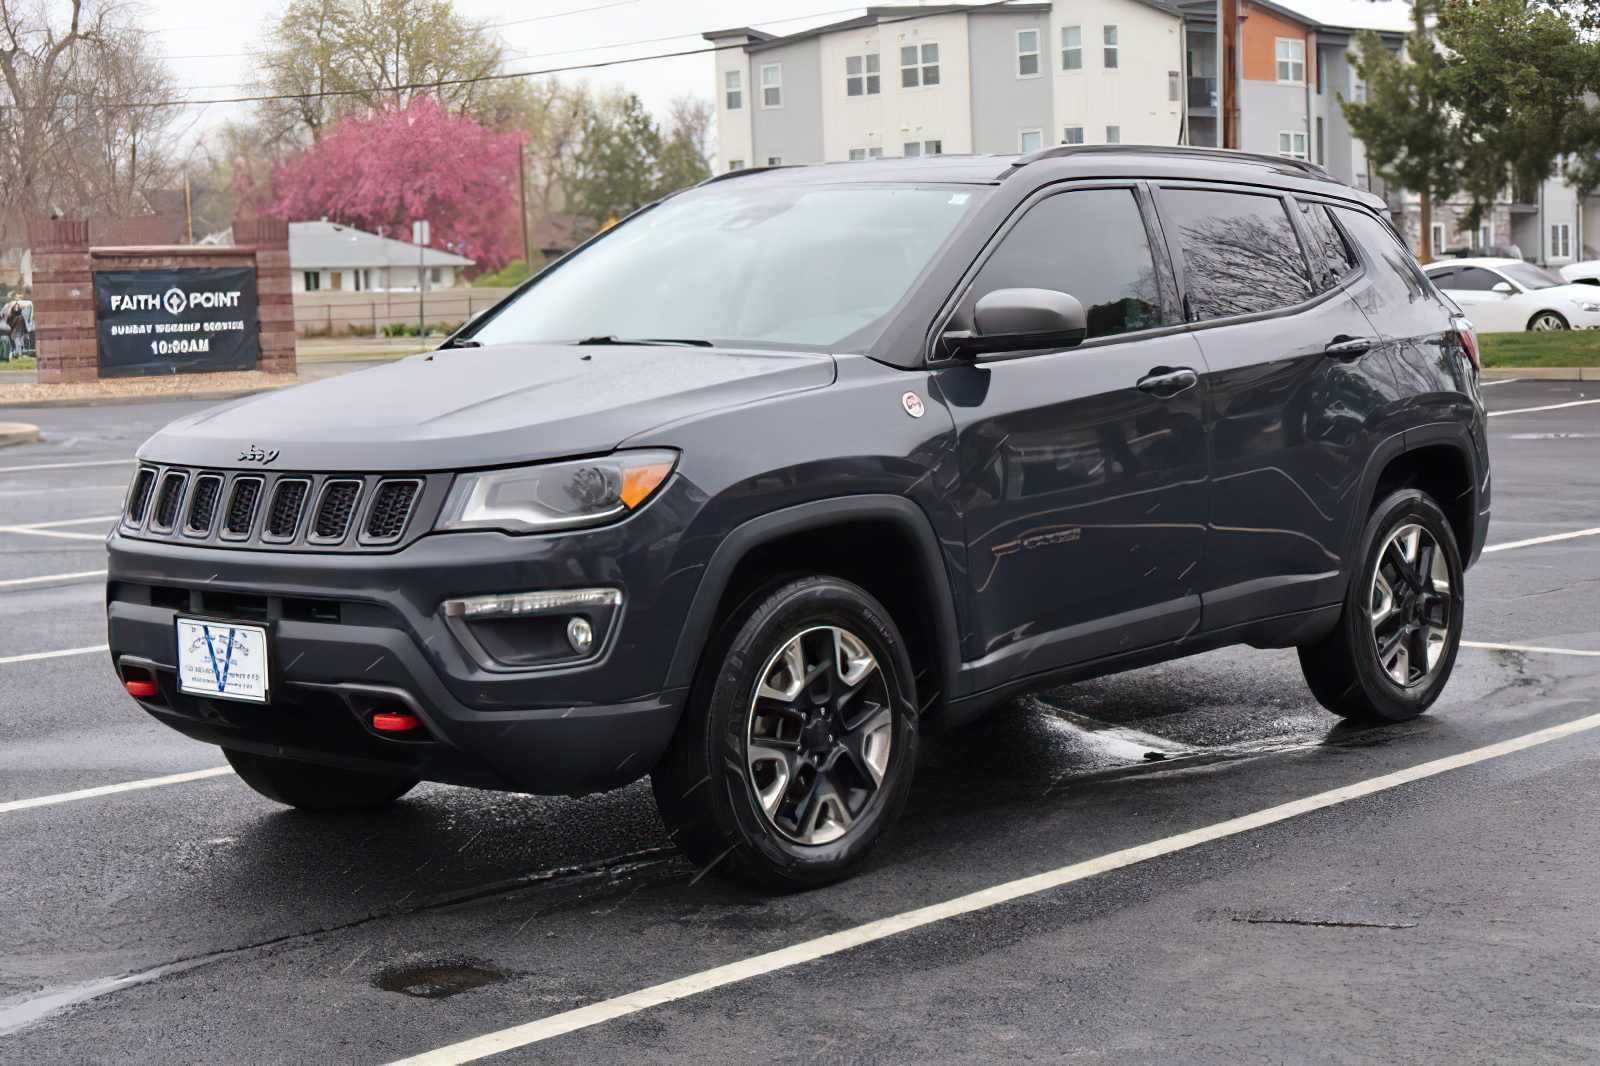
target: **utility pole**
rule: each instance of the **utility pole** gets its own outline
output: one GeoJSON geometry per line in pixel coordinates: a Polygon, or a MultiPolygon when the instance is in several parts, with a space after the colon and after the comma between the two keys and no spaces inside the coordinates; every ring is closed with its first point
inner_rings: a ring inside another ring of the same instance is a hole
{"type": "Polygon", "coordinates": [[[1218,61],[1222,132],[1221,147],[1235,149],[1241,148],[1239,100],[1238,96],[1239,83],[1238,58],[1238,0],[1217,0],[1218,61]]]}
{"type": "Polygon", "coordinates": [[[428,219],[413,220],[413,240],[418,249],[418,338],[425,336],[425,308],[426,275],[424,271],[424,252],[430,238],[430,229],[428,219]]]}
{"type": "Polygon", "coordinates": [[[523,261],[526,267],[531,268],[531,252],[527,196],[526,157],[524,147],[519,146],[519,175],[520,205],[522,229],[523,261]]]}
{"type": "Polygon", "coordinates": [[[187,243],[191,245],[194,243],[191,189],[189,176],[186,170],[184,177],[184,189],[186,220],[186,229],[187,243]]]}

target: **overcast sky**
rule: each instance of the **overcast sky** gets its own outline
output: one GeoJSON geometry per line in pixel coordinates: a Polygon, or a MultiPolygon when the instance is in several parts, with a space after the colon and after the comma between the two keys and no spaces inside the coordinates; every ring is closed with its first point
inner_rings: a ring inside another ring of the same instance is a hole
{"type": "MultiPolygon", "coordinates": [[[[486,23],[517,23],[497,27],[513,57],[507,69],[530,70],[710,46],[698,36],[706,30],[753,24],[782,34],[859,13],[865,5],[847,6],[849,0],[524,0],[456,0],[457,9],[486,23]]],[[[174,75],[192,99],[248,95],[251,51],[263,30],[285,8],[287,0],[146,0],[140,24],[156,36],[153,50],[169,57],[174,75]]],[[[637,92],[657,115],[674,96],[690,92],[709,98],[713,90],[713,56],[699,55],[562,75],[600,86],[618,83],[637,92]]],[[[247,116],[251,106],[217,104],[186,109],[178,126],[188,142],[226,119],[247,116]]]]}

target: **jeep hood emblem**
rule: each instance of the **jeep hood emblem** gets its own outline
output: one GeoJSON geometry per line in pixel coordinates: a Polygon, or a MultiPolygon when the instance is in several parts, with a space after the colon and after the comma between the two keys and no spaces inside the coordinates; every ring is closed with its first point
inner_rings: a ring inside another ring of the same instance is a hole
{"type": "Polygon", "coordinates": [[[258,445],[252,444],[240,452],[239,462],[253,462],[265,465],[274,462],[278,457],[280,453],[278,449],[264,450],[258,445]]]}

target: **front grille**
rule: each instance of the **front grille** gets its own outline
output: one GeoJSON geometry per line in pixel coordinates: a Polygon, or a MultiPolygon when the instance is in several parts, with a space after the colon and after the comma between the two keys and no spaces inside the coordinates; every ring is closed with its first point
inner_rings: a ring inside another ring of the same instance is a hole
{"type": "Polygon", "coordinates": [[[176,524],[188,475],[181,472],[170,471],[163,476],[157,495],[155,507],[151,522],[152,528],[161,531],[171,531],[176,524]]]}
{"type": "Polygon", "coordinates": [[[223,480],[220,475],[208,474],[196,478],[185,524],[185,533],[192,536],[203,536],[209,533],[213,524],[222,490],[223,480]]]}
{"type": "Polygon", "coordinates": [[[174,539],[196,546],[277,551],[375,552],[396,550],[428,532],[450,486],[450,474],[405,476],[378,474],[207,470],[156,464],[139,468],[130,487],[122,521],[124,535],[153,540],[174,539]]]}
{"type": "Polygon", "coordinates": [[[263,531],[263,539],[278,541],[292,540],[298,528],[301,512],[309,492],[310,484],[309,480],[280,478],[275,484],[263,531]]]}
{"type": "Polygon", "coordinates": [[[237,539],[247,537],[252,527],[263,484],[261,478],[240,478],[235,481],[224,526],[224,536],[237,539]]]}
{"type": "Polygon", "coordinates": [[[142,467],[137,473],[129,494],[125,517],[126,524],[136,527],[142,524],[152,496],[158,471],[148,467],[142,467]]]}
{"type": "Polygon", "coordinates": [[[369,511],[362,533],[362,538],[368,542],[387,542],[400,538],[421,485],[417,480],[391,480],[380,483],[369,511]]]}
{"type": "Polygon", "coordinates": [[[331,480],[325,484],[310,534],[310,540],[324,542],[341,542],[348,532],[362,485],[358,480],[331,480]]]}

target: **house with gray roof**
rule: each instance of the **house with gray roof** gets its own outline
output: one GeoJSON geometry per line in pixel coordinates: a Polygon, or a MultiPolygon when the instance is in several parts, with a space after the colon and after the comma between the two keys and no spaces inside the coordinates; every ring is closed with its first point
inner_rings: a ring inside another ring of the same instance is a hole
{"type": "Polygon", "coordinates": [[[435,248],[420,249],[408,241],[371,233],[343,224],[323,220],[289,223],[289,252],[294,293],[325,291],[401,291],[434,290],[455,287],[462,279],[462,271],[474,265],[474,260],[435,248]]]}

